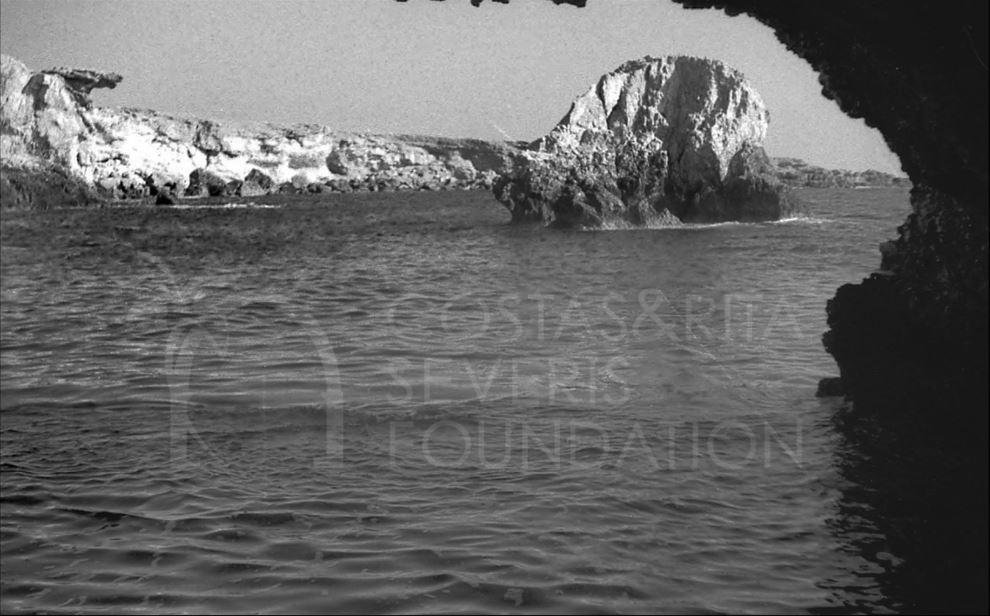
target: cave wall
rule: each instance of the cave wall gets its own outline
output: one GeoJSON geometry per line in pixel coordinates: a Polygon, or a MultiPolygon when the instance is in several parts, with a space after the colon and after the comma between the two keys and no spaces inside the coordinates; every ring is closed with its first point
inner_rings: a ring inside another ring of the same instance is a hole
{"type": "MultiPolygon", "coordinates": [[[[881,271],[858,284],[844,285],[827,305],[829,330],[823,339],[827,350],[836,358],[847,391],[860,407],[878,411],[916,409],[940,416],[977,409],[985,427],[987,390],[987,212],[988,191],[987,82],[988,3],[967,0],[951,3],[909,3],[881,0],[816,3],[775,0],[673,0],[689,8],[718,8],[730,15],[746,13],[774,29],[779,40],[818,71],[825,96],[835,100],[844,112],[880,130],[913,182],[912,211],[893,241],[881,245],[881,271]]],[[[986,429],[966,422],[986,439],[986,429]]]]}

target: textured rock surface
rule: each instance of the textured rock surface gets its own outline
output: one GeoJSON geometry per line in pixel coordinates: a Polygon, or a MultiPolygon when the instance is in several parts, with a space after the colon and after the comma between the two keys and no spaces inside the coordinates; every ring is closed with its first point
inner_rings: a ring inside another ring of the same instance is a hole
{"type": "Polygon", "coordinates": [[[189,195],[258,195],[283,189],[296,191],[442,189],[489,187],[495,174],[512,163],[515,150],[511,145],[481,141],[407,136],[383,136],[341,133],[319,125],[222,125],[213,121],[173,116],[146,110],[101,108],[91,106],[89,94],[94,87],[115,87],[121,76],[76,69],[54,69],[36,74],[14,58],[2,56],[2,129],[0,151],[5,166],[20,168],[61,168],[112,198],[136,198],[158,194],[160,190],[189,195]]]}
{"type": "Polygon", "coordinates": [[[93,89],[100,88],[114,89],[123,79],[121,75],[114,73],[104,73],[87,69],[53,68],[42,73],[60,76],[72,92],[77,94],[77,102],[88,106],[91,102],[88,96],[93,89]]]}
{"type": "Polygon", "coordinates": [[[646,58],[627,63],[605,76],[572,104],[571,109],[550,133],[527,149],[523,160],[495,183],[496,196],[509,208],[515,220],[534,220],[561,226],[597,226],[616,223],[645,224],[672,217],[682,221],[755,220],[777,219],[791,211],[792,204],[762,148],[770,117],[759,95],[738,72],[716,61],[689,57],[646,58]]]}

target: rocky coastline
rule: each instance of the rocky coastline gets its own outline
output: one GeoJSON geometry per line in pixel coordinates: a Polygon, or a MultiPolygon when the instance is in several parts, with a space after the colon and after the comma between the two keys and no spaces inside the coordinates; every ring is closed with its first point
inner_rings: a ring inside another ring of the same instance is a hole
{"type": "MultiPolygon", "coordinates": [[[[574,192],[570,184],[596,185],[589,194],[616,214],[578,220],[579,224],[594,224],[609,217],[637,225],[667,217],[669,222],[727,217],[746,218],[750,213],[726,211],[726,199],[748,198],[755,192],[774,201],[784,187],[810,185],[791,170],[813,169],[791,159],[768,160],[758,144],[765,133],[767,115],[758,96],[735,72],[715,62],[690,58],[640,61],[626,65],[633,75],[603,76],[611,96],[636,106],[631,88],[643,85],[647,64],[668,71],[675,81],[693,78],[684,93],[722,79],[725,92],[745,97],[752,108],[741,109],[739,104],[703,116],[709,127],[685,126],[686,114],[704,109],[703,105],[672,105],[669,91],[663,112],[678,117],[661,131],[667,145],[644,115],[659,110],[657,102],[641,105],[622,121],[613,116],[608,138],[600,130],[591,148],[587,134],[609,124],[596,105],[596,88],[577,101],[567,119],[544,138],[532,144],[410,135],[381,135],[340,132],[321,125],[232,124],[130,108],[103,108],[92,105],[91,92],[97,88],[115,88],[123,76],[82,69],[58,68],[35,72],[14,58],[2,56],[2,94],[0,194],[4,207],[47,207],[58,204],[138,199],[165,204],[187,199],[379,191],[496,190],[511,209],[528,182],[544,182],[542,201],[574,192]],[[719,148],[717,155],[706,157],[699,148],[684,148],[687,139],[670,137],[681,130],[719,148]],[[671,157],[689,155],[682,165],[651,166],[651,156],[671,157]],[[660,200],[669,208],[654,208],[643,204],[660,200]],[[742,114],[735,126],[730,122],[732,113],[742,114]],[[618,123],[624,125],[627,137],[619,137],[618,123]]],[[[547,221],[532,206],[517,218],[547,221]]],[[[754,218],[776,217],[772,209],[754,218]]]]}
{"type": "MultiPolygon", "coordinates": [[[[120,75],[59,68],[36,73],[14,58],[2,56],[2,128],[0,156],[6,169],[60,174],[79,180],[105,199],[135,199],[156,197],[163,201],[204,196],[255,196],[274,193],[304,193],[399,190],[489,189],[496,175],[512,164],[517,144],[408,135],[373,135],[335,131],[320,125],[231,124],[129,108],[103,108],[94,106],[89,95],[94,88],[116,86],[122,79],[120,75]]],[[[6,179],[7,193],[16,188],[6,179]]]]}
{"type": "Polygon", "coordinates": [[[771,159],[778,176],[783,183],[793,188],[911,188],[911,184],[908,178],[874,170],[854,171],[839,169],[830,169],[810,164],[800,159],[791,157],[776,157],[771,159]]]}

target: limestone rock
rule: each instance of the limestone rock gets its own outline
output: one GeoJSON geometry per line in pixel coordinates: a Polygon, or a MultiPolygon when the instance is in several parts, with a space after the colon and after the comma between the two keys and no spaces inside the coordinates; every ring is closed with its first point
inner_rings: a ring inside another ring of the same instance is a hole
{"type": "Polygon", "coordinates": [[[477,187],[478,172],[502,172],[515,161],[515,148],[508,144],[431,137],[366,135],[337,132],[320,125],[223,124],[208,120],[168,115],[146,110],[92,107],[88,94],[96,87],[116,87],[120,75],[65,68],[35,73],[13,58],[2,56],[2,114],[0,118],[0,155],[7,166],[26,169],[56,167],[118,199],[156,193],[161,186],[192,195],[214,193],[254,196],[278,190],[289,182],[293,192],[306,191],[311,184],[358,190],[415,190],[425,183],[437,189],[477,187]],[[212,174],[209,182],[184,187],[197,169],[212,174]],[[120,186],[120,178],[131,178],[142,191],[120,186]]]}
{"type": "Polygon", "coordinates": [[[94,88],[107,88],[112,89],[124,79],[121,75],[114,73],[105,73],[87,69],[65,68],[60,67],[43,71],[43,74],[57,75],[62,78],[67,87],[75,94],[78,102],[83,105],[88,107],[91,103],[89,95],[94,88]]]}
{"type": "Polygon", "coordinates": [[[658,217],[673,216],[682,221],[775,220],[788,213],[795,207],[761,147],[767,131],[769,115],[759,95],[739,73],[716,61],[686,57],[649,58],[628,62],[600,79],[597,84],[575,100],[569,112],[548,135],[531,145],[524,153],[522,161],[494,182],[493,191],[518,221],[530,220],[561,226],[600,226],[604,224],[650,224],[658,217]]]}

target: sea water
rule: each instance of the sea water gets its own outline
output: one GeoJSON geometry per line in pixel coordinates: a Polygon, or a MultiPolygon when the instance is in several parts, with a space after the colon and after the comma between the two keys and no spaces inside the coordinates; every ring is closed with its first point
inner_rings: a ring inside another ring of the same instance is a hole
{"type": "Polygon", "coordinates": [[[814,396],[817,381],[838,371],[821,345],[826,303],[839,285],[860,280],[879,266],[878,244],[892,237],[908,210],[907,190],[801,190],[805,214],[782,222],[603,231],[562,231],[508,224],[508,214],[485,192],[363,194],[265,199],[183,208],[136,206],[2,213],[2,587],[4,612],[559,612],[884,610],[902,607],[884,580],[899,563],[841,468],[848,453],[831,420],[843,402],[814,396]]]}

